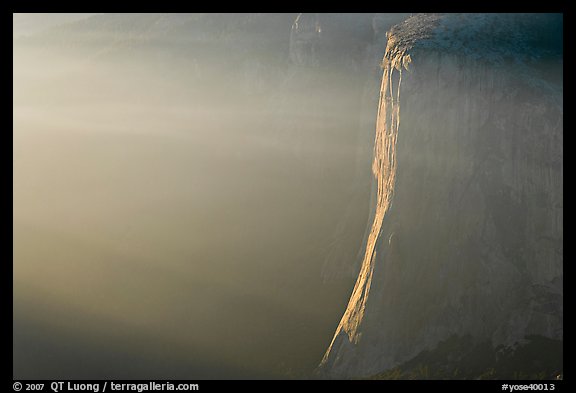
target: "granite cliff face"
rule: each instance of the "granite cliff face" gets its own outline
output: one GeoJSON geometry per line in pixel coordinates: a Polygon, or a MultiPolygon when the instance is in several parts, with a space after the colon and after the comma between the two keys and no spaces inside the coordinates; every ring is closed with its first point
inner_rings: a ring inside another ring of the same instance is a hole
{"type": "MultiPolygon", "coordinates": [[[[408,364],[414,359],[448,349],[452,358],[443,365],[445,373],[471,366],[461,360],[475,357],[481,347],[495,363],[538,339],[561,343],[563,338],[563,195],[562,15],[474,14],[425,15],[421,13],[394,27],[388,34],[375,139],[373,171],[377,184],[361,270],[346,310],[319,369],[322,374],[333,377],[368,376],[408,364]]],[[[500,375],[507,378],[524,368],[546,372],[563,367],[561,346],[546,348],[551,364],[539,364],[536,357],[525,351],[516,365],[500,375]]]]}

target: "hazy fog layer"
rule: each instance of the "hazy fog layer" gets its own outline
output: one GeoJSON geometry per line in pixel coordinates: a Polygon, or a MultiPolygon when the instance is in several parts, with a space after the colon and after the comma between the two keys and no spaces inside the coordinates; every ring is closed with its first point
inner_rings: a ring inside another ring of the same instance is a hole
{"type": "MultiPolygon", "coordinates": [[[[322,70],[293,67],[278,60],[272,68],[259,61],[224,66],[216,55],[175,52],[170,56],[153,48],[130,55],[131,43],[117,55],[102,54],[77,42],[66,46],[66,36],[74,37],[74,30],[60,33],[64,39],[40,42],[15,41],[13,118],[14,378],[216,378],[301,376],[317,365],[329,343],[353,285],[354,275],[326,280],[322,273],[332,246],[338,241],[338,256],[354,262],[361,246],[369,211],[371,156],[359,154],[372,138],[373,128],[359,129],[361,79],[330,66],[322,70]]],[[[255,54],[267,56],[266,48],[255,54]]]]}

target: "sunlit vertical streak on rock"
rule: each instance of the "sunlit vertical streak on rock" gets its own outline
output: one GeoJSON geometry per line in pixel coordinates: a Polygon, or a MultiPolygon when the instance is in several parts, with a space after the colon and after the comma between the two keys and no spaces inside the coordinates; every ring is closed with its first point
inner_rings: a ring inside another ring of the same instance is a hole
{"type": "MultiPolygon", "coordinates": [[[[411,58],[401,53],[390,56],[390,52],[387,50],[382,64],[383,70],[380,98],[376,127],[374,158],[372,168],[377,184],[377,191],[376,204],[373,222],[368,238],[361,268],[346,310],[337,328],[331,343],[323,359],[322,364],[326,362],[333,348],[336,338],[345,333],[351,343],[356,343],[360,337],[358,329],[363,318],[370,289],[376,258],[376,245],[380,236],[383,221],[392,199],[394,187],[396,168],[396,145],[400,119],[399,115],[400,91],[402,68],[407,68],[411,58]],[[393,86],[396,80],[397,86],[393,86]]],[[[391,47],[390,41],[387,48],[391,47]]]]}

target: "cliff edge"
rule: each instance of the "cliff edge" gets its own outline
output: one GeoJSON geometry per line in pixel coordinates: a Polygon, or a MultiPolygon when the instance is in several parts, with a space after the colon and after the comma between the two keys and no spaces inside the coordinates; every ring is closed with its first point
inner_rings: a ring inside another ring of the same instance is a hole
{"type": "Polygon", "coordinates": [[[446,375],[468,367],[471,373],[514,357],[517,365],[492,374],[508,378],[524,370],[542,370],[545,374],[562,367],[563,316],[563,161],[562,14],[418,14],[391,29],[382,65],[383,74],[374,148],[373,172],[377,186],[362,266],[346,310],[320,366],[320,373],[329,377],[367,377],[406,365],[424,355],[449,352],[441,367],[446,375]],[[539,364],[537,356],[520,348],[540,340],[559,344],[548,346],[548,364],[539,364]],[[480,350],[486,360],[484,365],[463,363],[462,359],[478,359],[480,350]]]}

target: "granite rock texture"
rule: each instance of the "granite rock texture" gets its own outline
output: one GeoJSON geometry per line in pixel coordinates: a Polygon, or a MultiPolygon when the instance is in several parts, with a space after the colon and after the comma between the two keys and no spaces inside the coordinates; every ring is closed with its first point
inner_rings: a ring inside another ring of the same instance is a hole
{"type": "Polygon", "coordinates": [[[520,14],[418,14],[391,29],[383,62],[383,74],[375,141],[373,171],[377,185],[370,219],[371,231],[366,243],[362,267],[347,308],[318,370],[327,377],[365,377],[396,367],[452,338],[467,337],[473,343],[488,343],[494,349],[515,348],[533,336],[563,341],[563,142],[562,15],[520,14]]]}

